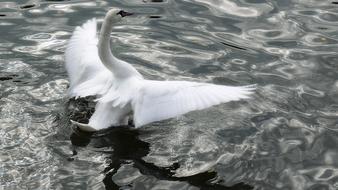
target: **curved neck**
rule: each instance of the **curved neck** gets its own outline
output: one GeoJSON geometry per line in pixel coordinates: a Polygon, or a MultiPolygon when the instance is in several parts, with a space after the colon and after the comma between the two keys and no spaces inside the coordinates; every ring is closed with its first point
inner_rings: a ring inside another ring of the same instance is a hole
{"type": "Polygon", "coordinates": [[[137,70],[127,63],[117,58],[112,54],[110,44],[110,35],[112,31],[112,25],[117,22],[122,18],[118,16],[117,17],[115,12],[112,13],[108,12],[106,16],[102,25],[99,38],[98,49],[98,53],[101,61],[107,69],[109,69],[113,74],[116,78],[124,79],[129,77],[136,76],[139,78],[143,78],[142,77],[137,71],[137,70]]]}
{"type": "Polygon", "coordinates": [[[110,40],[110,35],[112,31],[112,26],[116,21],[114,23],[114,20],[111,15],[106,15],[102,25],[99,38],[98,49],[99,56],[103,64],[112,72],[117,69],[118,63],[119,60],[111,53],[110,40]]]}

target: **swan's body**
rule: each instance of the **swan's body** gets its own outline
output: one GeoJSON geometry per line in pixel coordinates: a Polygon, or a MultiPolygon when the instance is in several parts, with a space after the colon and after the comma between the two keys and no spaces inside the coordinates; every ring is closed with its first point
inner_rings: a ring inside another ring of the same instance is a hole
{"type": "Polygon", "coordinates": [[[110,47],[110,36],[113,23],[118,22],[122,17],[117,10],[110,10],[106,15],[100,32],[99,39],[97,37],[96,20],[94,19],[88,21],[80,27],[76,28],[69,42],[66,52],[66,67],[70,80],[70,87],[68,93],[69,97],[76,97],[97,96],[97,102],[94,113],[87,124],[72,122],[82,129],[88,131],[93,131],[102,129],[116,125],[126,125],[128,121],[128,117],[133,115],[135,127],[139,127],[152,122],[171,118],[191,111],[204,109],[221,103],[248,98],[254,88],[253,86],[235,87],[193,82],[183,81],[163,81],[145,80],[137,70],[129,64],[113,56],[110,47]]]}

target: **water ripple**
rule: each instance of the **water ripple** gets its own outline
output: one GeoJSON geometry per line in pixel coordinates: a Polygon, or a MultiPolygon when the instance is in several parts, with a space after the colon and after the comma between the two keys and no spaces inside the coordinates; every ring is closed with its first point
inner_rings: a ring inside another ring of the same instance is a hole
{"type": "Polygon", "coordinates": [[[337,2],[312,0],[267,1],[263,0],[184,0],[102,1],[74,0],[66,1],[35,0],[24,2],[0,2],[0,31],[5,35],[0,41],[0,136],[0,189],[143,189],[225,189],[229,186],[233,189],[337,189],[338,164],[337,160],[338,126],[338,77],[337,35],[338,25],[337,2]],[[95,103],[87,100],[67,100],[65,96],[68,85],[66,73],[63,65],[65,46],[74,28],[92,17],[97,17],[99,22],[110,7],[116,7],[134,12],[135,15],[114,26],[112,37],[113,50],[116,56],[131,63],[148,79],[201,81],[227,85],[244,85],[256,83],[259,87],[251,100],[220,105],[204,111],[194,112],[172,120],[154,123],[141,129],[112,129],[90,137],[70,128],[69,118],[87,121],[94,108],[95,103]]]}

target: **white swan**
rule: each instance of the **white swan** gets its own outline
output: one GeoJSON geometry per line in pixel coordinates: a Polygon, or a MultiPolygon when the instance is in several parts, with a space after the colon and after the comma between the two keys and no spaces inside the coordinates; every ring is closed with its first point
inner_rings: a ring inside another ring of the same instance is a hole
{"type": "Polygon", "coordinates": [[[76,28],[67,46],[65,55],[66,69],[68,73],[70,81],[70,87],[67,94],[71,97],[84,97],[94,95],[98,98],[94,113],[90,119],[88,124],[84,124],[73,121],[71,122],[78,126],[83,130],[88,131],[94,131],[117,125],[126,125],[128,121],[128,117],[133,116],[135,127],[139,127],[152,122],[171,118],[191,111],[204,109],[221,103],[248,98],[255,88],[254,86],[247,86],[235,87],[202,83],[183,81],[165,81],[145,80],[139,72],[128,63],[117,58],[111,53],[110,44],[110,36],[113,24],[121,20],[122,17],[127,16],[132,14],[122,11],[112,9],[105,16],[98,39],[95,19],[90,20],[81,26],[76,28]]]}

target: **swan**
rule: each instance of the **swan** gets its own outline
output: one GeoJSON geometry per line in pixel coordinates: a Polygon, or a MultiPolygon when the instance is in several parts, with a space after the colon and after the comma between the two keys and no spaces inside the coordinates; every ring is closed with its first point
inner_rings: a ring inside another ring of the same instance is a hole
{"type": "Polygon", "coordinates": [[[65,53],[65,66],[69,77],[70,85],[67,93],[69,97],[77,97],[96,96],[96,102],[95,111],[89,120],[88,124],[70,121],[84,131],[96,131],[113,126],[127,125],[129,117],[132,117],[136,128],[143,126],[152,122],[168,119],[187,113],[191,111],[204,109],[222,103],[249,98],[255,89],[255,85],[241,86],[237,87],[195,82],[183,81],[166,81],[146,80],[142,76],[133,66],[126,62],[117,58],[112,53],[110,46],[110,37],[114,23],[118,22],[124,17],[132,14],[121,10],[111,9],[106,14],[98,37],[97,34],[97,23],[95,18],[87,21],[81,26],[76,27],[67,45],[65,53]]]}

